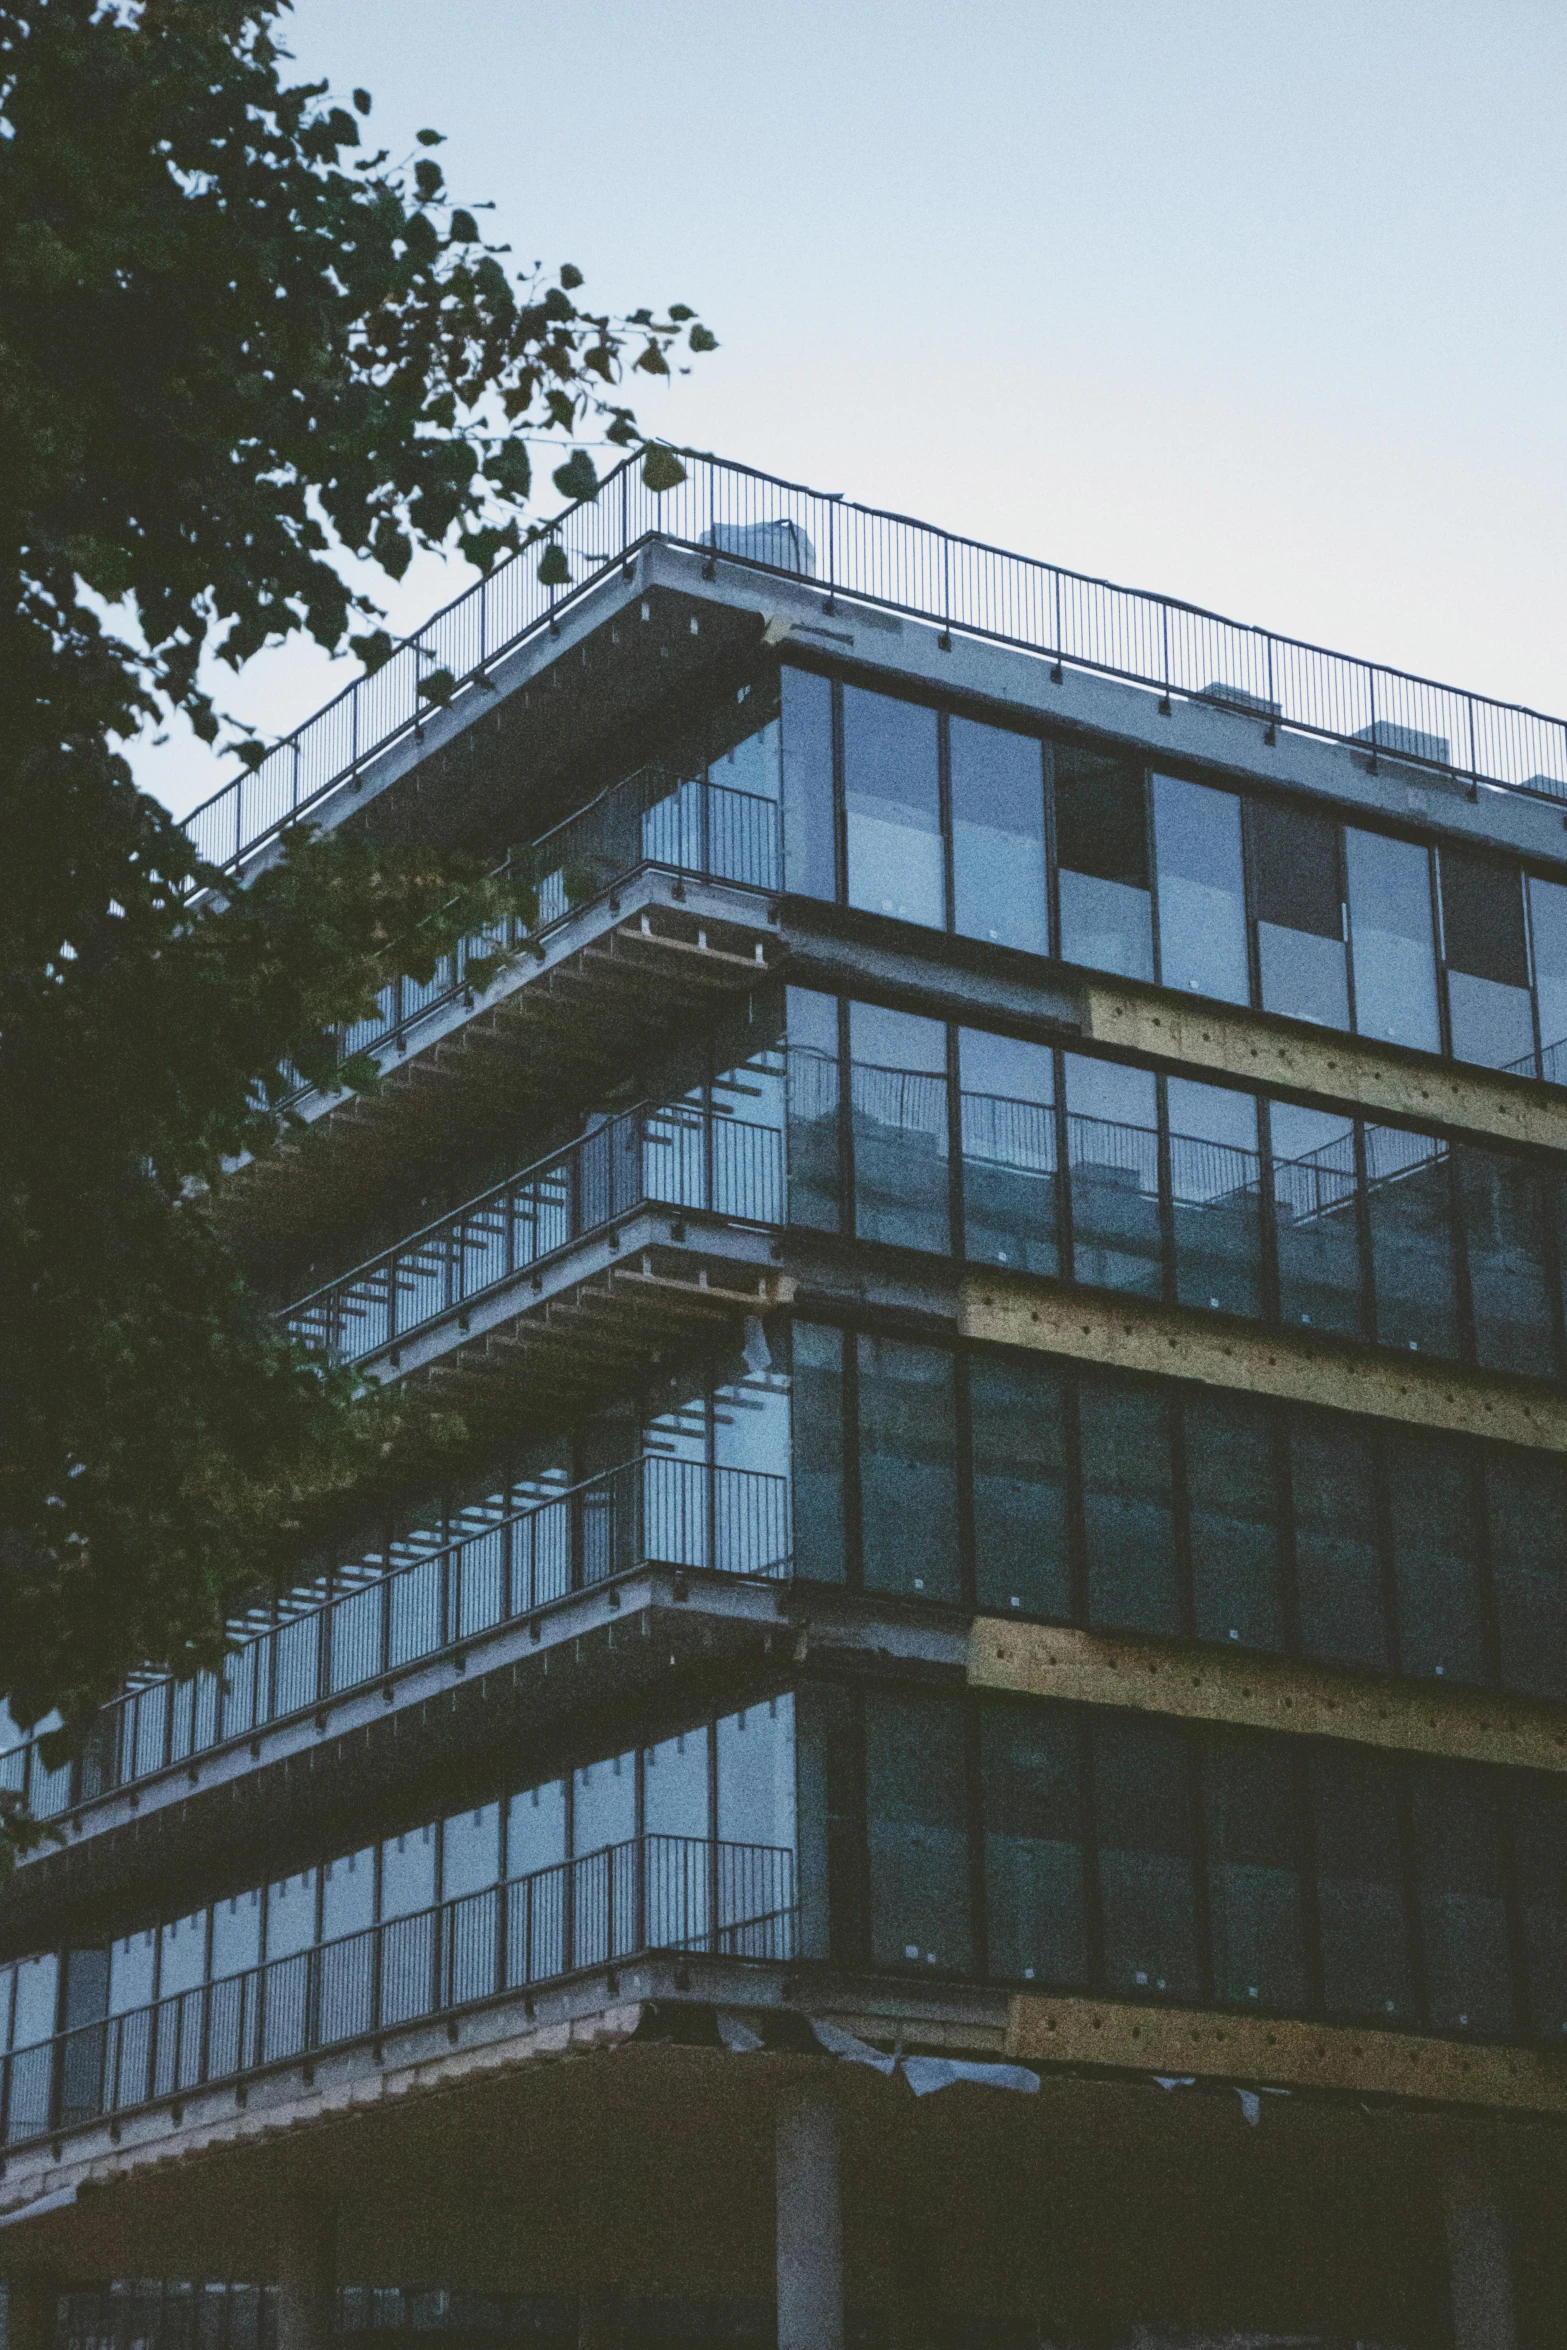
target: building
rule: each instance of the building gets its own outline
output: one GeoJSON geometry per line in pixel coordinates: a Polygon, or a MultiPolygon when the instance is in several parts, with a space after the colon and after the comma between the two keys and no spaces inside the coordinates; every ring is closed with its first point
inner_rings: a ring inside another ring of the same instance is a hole
{"type": "Polygon", "coordinates": [[[1562,2341],[1567,2193],[1567,727],[706,461],[660,500],[627,467],[557,526],[569,585],[514,561],[192,820],[206,852],[255,873],[295,814],[508,855],[538,885],[537,921],[387,998],[343,1049],[376,1056],[379,1095],[300,1094],[298,1138],[235,1176],[216,1209],[296,1332],[448,1413],[245,1620],[224,1682],[140,1676],[69,1770],[17,1747],[2,1766],[62,1830],[0,1896],[0,2255],[11,2342],[298,2349],[405,2329],[542,2345],[772,2344],[784,2349],[1269,2344],[1507,2350],[1562,2341]]]}

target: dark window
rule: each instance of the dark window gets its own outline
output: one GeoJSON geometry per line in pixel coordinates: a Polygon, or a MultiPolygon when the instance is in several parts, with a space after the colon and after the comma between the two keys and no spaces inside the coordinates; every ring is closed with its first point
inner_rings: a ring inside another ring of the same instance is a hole
{"type": "Polygon", "coordinates": [[[954,1366],[950,1353],[935,1347],[861,1334],[858,1340],[860,1464],[864,1580],[868,1589],[953,1602],[960,1596],[957,1549],[954,1366]]]}
{"type": "Polygon", "coordinates": [[[1556,1352],[1549,1269],[1548,1196],[1556,1187],[1557,1177],[1525,1159],[1494,1151],[1457,1146],[1454,1156],[1472,1299],[1477,1360],[1484,1366],[1549,1376],[1555,1370],[1556,1352]]]}
{"type": "Polygon", "coordinates": [[[1296,1566],[1302,1644],[1308,1654],[1356,1666],[1379,1667],[1388,1663],[1385,1613],[1375,1529],[1376,1517],[1373,1460],[1367,1436],[1358,1427],[1304,1416],[1292,1427],[1290,1449],[1296,1535],[1296,1566]]]}
{"type": "Polygon", "coordinates": [[[1126,1717],[1096,1720],[1094,1731],[1094,1775],[1097,1863],[1104,1930],[1106,1980],[1111,1993],[1144,1991],[1188,1999],[1198,1995],[1199,1983],[1188,1749],[1184,1735],[1168,1723],[1126,1717]]]}
{"type": "Polygon", "coordinates": [[[1415,1853],[1429,2019],[1435,2027],[1501,2034],[1514,2028],[1514,1999],[1503,1874],[1505,1832],[1495,1782],[1487,1776],[1428,1760],[1412,1775],[1415,1853]]]}
{"type": "Polygon", "coordinates": [[[961,1100],[965,1253],[972,1260],[1050,1275],[1059,1272],[1054,1054],[1048,1047],[967,1028],[960,1033],[961,1100]]]}
{"type": "Polygon", "coordinates": [[[1342,2018],[1410,2020],[1413,2008],[1395,1767],[1384,1757],[1347,1750],[1316,1750],[1311,1761],[1324,1998],[1328,2015],[1342,2018]]]}
{"type": "Polygon", "coordinates": [[[1062,956],[1068,961],[1147,980],[1153,977],[1152,930],[1145,792],[1142,768],[1112,753],[1061,745],[1054,755],[1062,956]]]}
{"type": "Polygon", "coordinates": [[[1487,1471],[1491,1569],[1500,1648],[1501,1677],[1504,1688],[1567,1701],[1567,1499],[1561,1463],[1531,1455],[1492,1454],[1487,1471]]]}
{"type": "Polygon", "coordinates": [[[1407,1674],[1478,1682],[1487,1679],[1475,1482],[1468,1452],[1448,1441],[1399,1434],[1388,1437],[1386,1455],[1390,1522],[1397,1589],[1400,1667],[1407,1674]]]}
{"type": "Polygon", "coordinates": [[[1521,875],[1516,868],[1443,846],[1440,852],[1441,895],[1452,1045],[1456,1057],[1494,1067],[1534,1066],[1534,1042],[1521,875]]]}
{"type": "Polygon", "coordinates": [[[1065,1987],[1081,1984],[1087,1975],[1078,1718],[1063,1709],[996,1705],[983,1712],[982,1787],[989,1964],[993,1976],[1065,1987]]]}
{"type": "Polygon", "coordinates": [[[940,1021],[857,1002],[850,1006],[853,1121],[857,1236],[862,1239],[943,1252],[950,1248],[951,1234],[946,1031],[940,1021]]]}
{"type": "Polygon", "coordinates": [[[1364,1318],[1358,1175],[1354,1126],[1340,1115],[1273,1101],[1270,1106],[1273,1194],[1281,1321],[1349,1335],[1360,1335],[1364,1318]]]}
{"type": "Polygon", "coordinates": [[[1553,1083],[1567,1082],[1567,885],[1530,877],[1528,888],[1541,1048],[1540,1074],[1553,1083]]]}
{"type": "Polygon", "coordinates": [[[788,1181],[790,1222],[831,1232],[841,1228],[839,1009],[835,998],[814,991],[790,988],[787,993],[788,1181]]]}
{"type": "Polygon", "coordinates": [[[1171,1077],[1167,1090],[1177,1298],[1183,1304],[1253,1316],[1261,1311],[1260,1170],[1256,1097],[1231,1089],[1171,1077]]]}
{"type": "Polygon", "coordinates": [[[938,928],[945,923],[944,853],[941,833],[936,711],[855,687],[844,687],[842,697],[849,904],[938,928]]]}
{"type": "Polygon", "coordinates": [[[1203,1746],[1204,1807],[1215,1997],[1225,2004],[1286,2012],[1300,2012],[1307,2000],[1304,1915],[1299,1840],[1295,1817],[1294,1762],[1287,1742],[1210,1733],[1203,1746]]]}
{"type": "Polygon", "coordinates": [[[866,1699],[866,1773],[873,1963],[961,1971],[972,1965],[963,1722],[959,1706],[941,1700],[873,1692],[866,1699]]]}
{"type": "Polygon", "coordinates": [[[949,723],[954,885],[954,927],[960,933],[1039,953],[1048,953],[1042,745],[1036,740],[954,716],[949,723]]]}
{"type": "Polygon", "coordinates": [[[1249,823],[1255,890],[1262,1003],[1270,1010],[1344,1029],[1350,1023],[1345,952],[1345,920],[1337,824],[1314,811],[1260,800],[1250,804],[1249,823]]]}
{"type": "Polygon", "coordinates": [[[1567,1784],[1539,1773],[1517,1781],[1512,1806],[1531,2024],[1536,2038],[1567,2045],[1567,1784]]]}
{"type": "Polygon", "coordinates": [[[1074,1271],[1077,1281],[1157,1297],[1163,1290],[1163,1244],[1159,1188],[1159,1159],[1156,1082],[1152,1072],[1068,1054],[1065,1063],[1074,1271]]]}
{"type": "Polygon", "coordinates": [[[811,1580],[840,1582],[844,1576],[844,1336],[840,1329],[798,1321],[792,1327],[792,1416],[794,1553],[796,1573],[811,1580]]]}
{"type": "Polygon", "coordinates": [[[831,686],[826,678],[785,665],[782,672],[783,795],[786,887],[795,893],[831,900],[836,897],[831,686]]]}
{"type": "Polygon", "coordinates": [[[1240,1396],[1191,1393],[1183,1409],[1196,1636],[1273,1650],[1283,1645],[1284,1626],[1280,1587],[1280,1509],[1271,1418],[1267,1408],[1240,1396]]]}
{"type": "Polygon", "coordinates": [[[1087,1564],[1089,1621],[1093,1624],[1171,1634],[1181,1631],[1173,1523],[1170,1406],[1164,1393],[1150,1388],[1085,1380],[1079,1394],[1084,1533],[1087,1564]]]}
{"type": "Polygon", "coordinates": [[[976,1594],[979,1606],[1064,1619],[1071,1609],[1063,1380],[1050,1365],[997,1356],[975,1356],[970,1368],[976,1594]]]}
{"type": "Polygon", "coordinates": [[[1435,1138],[1394,1128],[1368,1126],[1364,1131],[1377,1339],[1385,1345],[1451,1357],[1460,1352],[1455,1235],[1449,1146],[1435,1138]]]}

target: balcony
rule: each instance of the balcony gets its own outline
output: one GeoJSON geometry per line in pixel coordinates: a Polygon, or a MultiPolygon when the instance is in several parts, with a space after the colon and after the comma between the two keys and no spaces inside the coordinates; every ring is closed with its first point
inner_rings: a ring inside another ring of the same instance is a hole
{"type": "Polygon", "coordinates": [[[785,1962],[795,1954],[795,1855],[787,1848],[648,1834],[175,1994],[156,2004],[78,2027],[5,2058],[0,2073],[0,2144],[14,2146],[334,2049],[610,1964],[663,1952],[785,1962]]]}
{"type": "Polygon", "coordinates": [[[420,1662],[562,1610],[576,1595],[610,1586],[646,1568],[668,1568],[765,1581],[784,1581],[791,1573],[790,1499],[785,1477],[649,1454],[529,1507],[386,1574],[346,1569],[319,1601],[300,1594],[280,1605],[273,1623],[236,1646],[223,1673],[149,1678],[104,1709],[82,1755],[52,1770],[44,1766],[36,1740],[0,1756],[0,1787],[24,1796],[35,1818],[52,1819],[363,1691],[420,1662]]]}

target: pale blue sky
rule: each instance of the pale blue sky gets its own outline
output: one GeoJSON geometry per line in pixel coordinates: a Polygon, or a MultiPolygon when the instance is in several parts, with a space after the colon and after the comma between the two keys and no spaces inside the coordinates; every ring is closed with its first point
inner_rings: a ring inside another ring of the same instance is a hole
{"type": "MultiPolygon", "coordinates": [[[[604,304],[691,301],[715,326],[724,347],[673,393],[642,398],[644,420],[672,438],[1068,564],[1554,711],[1567,710],[1561,573],[1567,488],[1564,430],[1567,10],[1543,0],[952,0],[795,0],[787,7],[744,0],[300,0],[291,34],[300,71],[375,92],[375,126],[398,151],[421,123],[450,135],[441,157],[457,194],[496,199],[495,225],[524,259],[575,260],[604,304]]],[[[267,733],[285,732],[336,685],[324,662],[292,651],[263,658],[233,698],[267,733]]],[[[138,758],[142,778],[182,809],[222,776],[179,738],[138,758]]],[[[463,582],[426,566],[398,598],[394,619],[406,627],[463,582]]]]}

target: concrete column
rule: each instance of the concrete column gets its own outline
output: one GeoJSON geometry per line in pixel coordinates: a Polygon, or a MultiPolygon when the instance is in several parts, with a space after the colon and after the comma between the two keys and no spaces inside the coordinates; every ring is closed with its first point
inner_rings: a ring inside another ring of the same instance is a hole
{"type": "Polygon", "coordinates": [[[839,2136],[836,2108],[826,2086],[813,2085],[786,2096],[777,2117],[775,2167],[777,2303],[777,2350],[844,2350],[843,2248],[839,2136]]]}
{"type": "Polygon", "coordinates": [[[23,2278],[0,2282],[0,2308],[4,2314],[0,2327],[0,2350],[54,2350],[59,2289],[54,2279],[23,2278]]]}
{"type": "Polygon", "coordinates": [[[1483,2172],[1465,2157],[1453,2157],[1443,2171],[1443,2205],[1454,2350],[1517,2350],[1511,2263],[1504,2219],[1493,2188],[1483,2172]]]}
{"type": "Polygon", "coordinates": [[[278,2262],[277,2350],[330,2350],[335,2312],[336,2274],[336,2212],[329,2206],[300,2205],[290,2216],[280,2242],[278,2262]]]}

